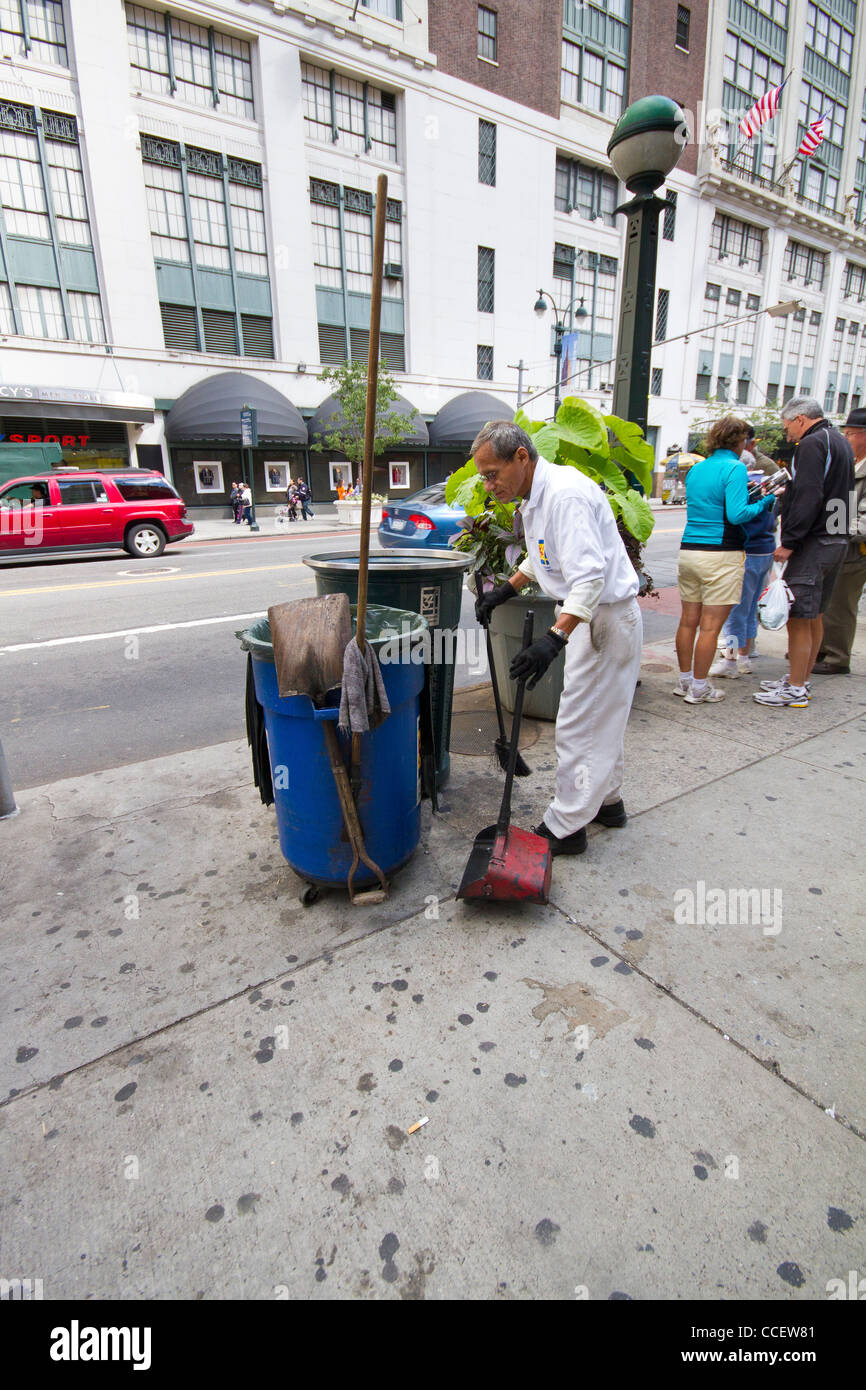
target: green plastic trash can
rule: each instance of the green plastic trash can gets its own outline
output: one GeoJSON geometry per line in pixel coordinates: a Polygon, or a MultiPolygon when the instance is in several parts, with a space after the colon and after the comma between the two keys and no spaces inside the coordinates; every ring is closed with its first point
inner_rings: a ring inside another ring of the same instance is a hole
{"type": "MultiPolygon", "coordinates": [[[[456,650],[456,633],[459,626],[464,575],[471,563],[470,557],[451,550],[425,551],[391,549],[369,555],[368,602],[417,613],[428,621],[429,635],[432,716],[437,789],[445,785],[450,771],[450,738],[456,650]]],[[[304,556],[302,561],[314,571],[318,595],[340,592],[348,594],[351,604],[357,601],[359,556],[357,552],[341,551],[304,556]]]]}

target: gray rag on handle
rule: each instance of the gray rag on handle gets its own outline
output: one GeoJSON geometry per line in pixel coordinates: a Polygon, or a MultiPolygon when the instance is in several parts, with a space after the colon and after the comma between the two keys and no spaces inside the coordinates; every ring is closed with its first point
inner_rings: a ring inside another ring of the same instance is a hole
{"type": "Polygon", "coordinates": [[[380,726],[391,712],[377,656],[370,643],[366,641],[364,652],[359,648],[356,638],[352,638],[345,649],[343,659],[343,675],[338,726],[343,733],[361,733],[370,731],[380,726]]]}

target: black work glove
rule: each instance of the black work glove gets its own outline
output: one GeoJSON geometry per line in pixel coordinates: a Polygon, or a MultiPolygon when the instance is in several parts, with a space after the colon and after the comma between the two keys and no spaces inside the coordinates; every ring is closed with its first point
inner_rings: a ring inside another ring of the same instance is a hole
{"type": "Polygon", "coordinates": [[[493,609],[512,598],[516,596],[516,589],[507,581],[497,587],[484,593],[476,599],[475,610],[476,619],[482,627],[487,627],[493,609]]]}
{"type": "Polygon", "coordinates": [[[553,661],[564,649],[567,644],[567,639],[559,639],[548,631],[530,645],[519,652],[513,659],[510,666],[510,677],[515,680],[528,680],[528,689],[533,689],[553,661]]]}

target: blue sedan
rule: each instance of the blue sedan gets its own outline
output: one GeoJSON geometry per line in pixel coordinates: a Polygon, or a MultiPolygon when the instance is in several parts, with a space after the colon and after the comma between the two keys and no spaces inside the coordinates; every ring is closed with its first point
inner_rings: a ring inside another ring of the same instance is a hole
{"type": "Polygon", "coordinates": [[[381,522],[378,529],[379,544],[384,547],[417,548],[447,548],[451,537],[461,529],[461,521],[466,517],[463,507],[449,505],[445,500],[445,483],[432,485],[408,498],[397,502],[391,499],[383,506],[381,522]]]}

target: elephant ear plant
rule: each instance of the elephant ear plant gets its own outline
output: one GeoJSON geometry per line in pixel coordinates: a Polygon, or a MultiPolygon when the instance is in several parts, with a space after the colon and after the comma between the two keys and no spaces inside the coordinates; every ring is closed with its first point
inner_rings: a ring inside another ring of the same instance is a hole
{"type": "MultiPolygon", "coordinates": [[[[604,415],[582,399],[566,397],[552,422],[533,421],[519,409],[513,421],[530,435],[539,454],[553,464],[574,467],[596,482],[605,492],[630,559],[641,580],[641,593],[653,592],[653,579],[643,568],[643,548],[654,527],[654,515],[645,497],[632,484],[635,479],[649,494],[652,484],[654,453],[638,426],[612,415],[604,415]]],[[[450,544],[473,557],[470,576],[476,589],[486,589],[505,581],[525,552],[519,508],[513,503],[503,504],[487,495],[472,458],[446,482],[446,501],[463,506],[467,514],[462,529],[450,544]]]]}

